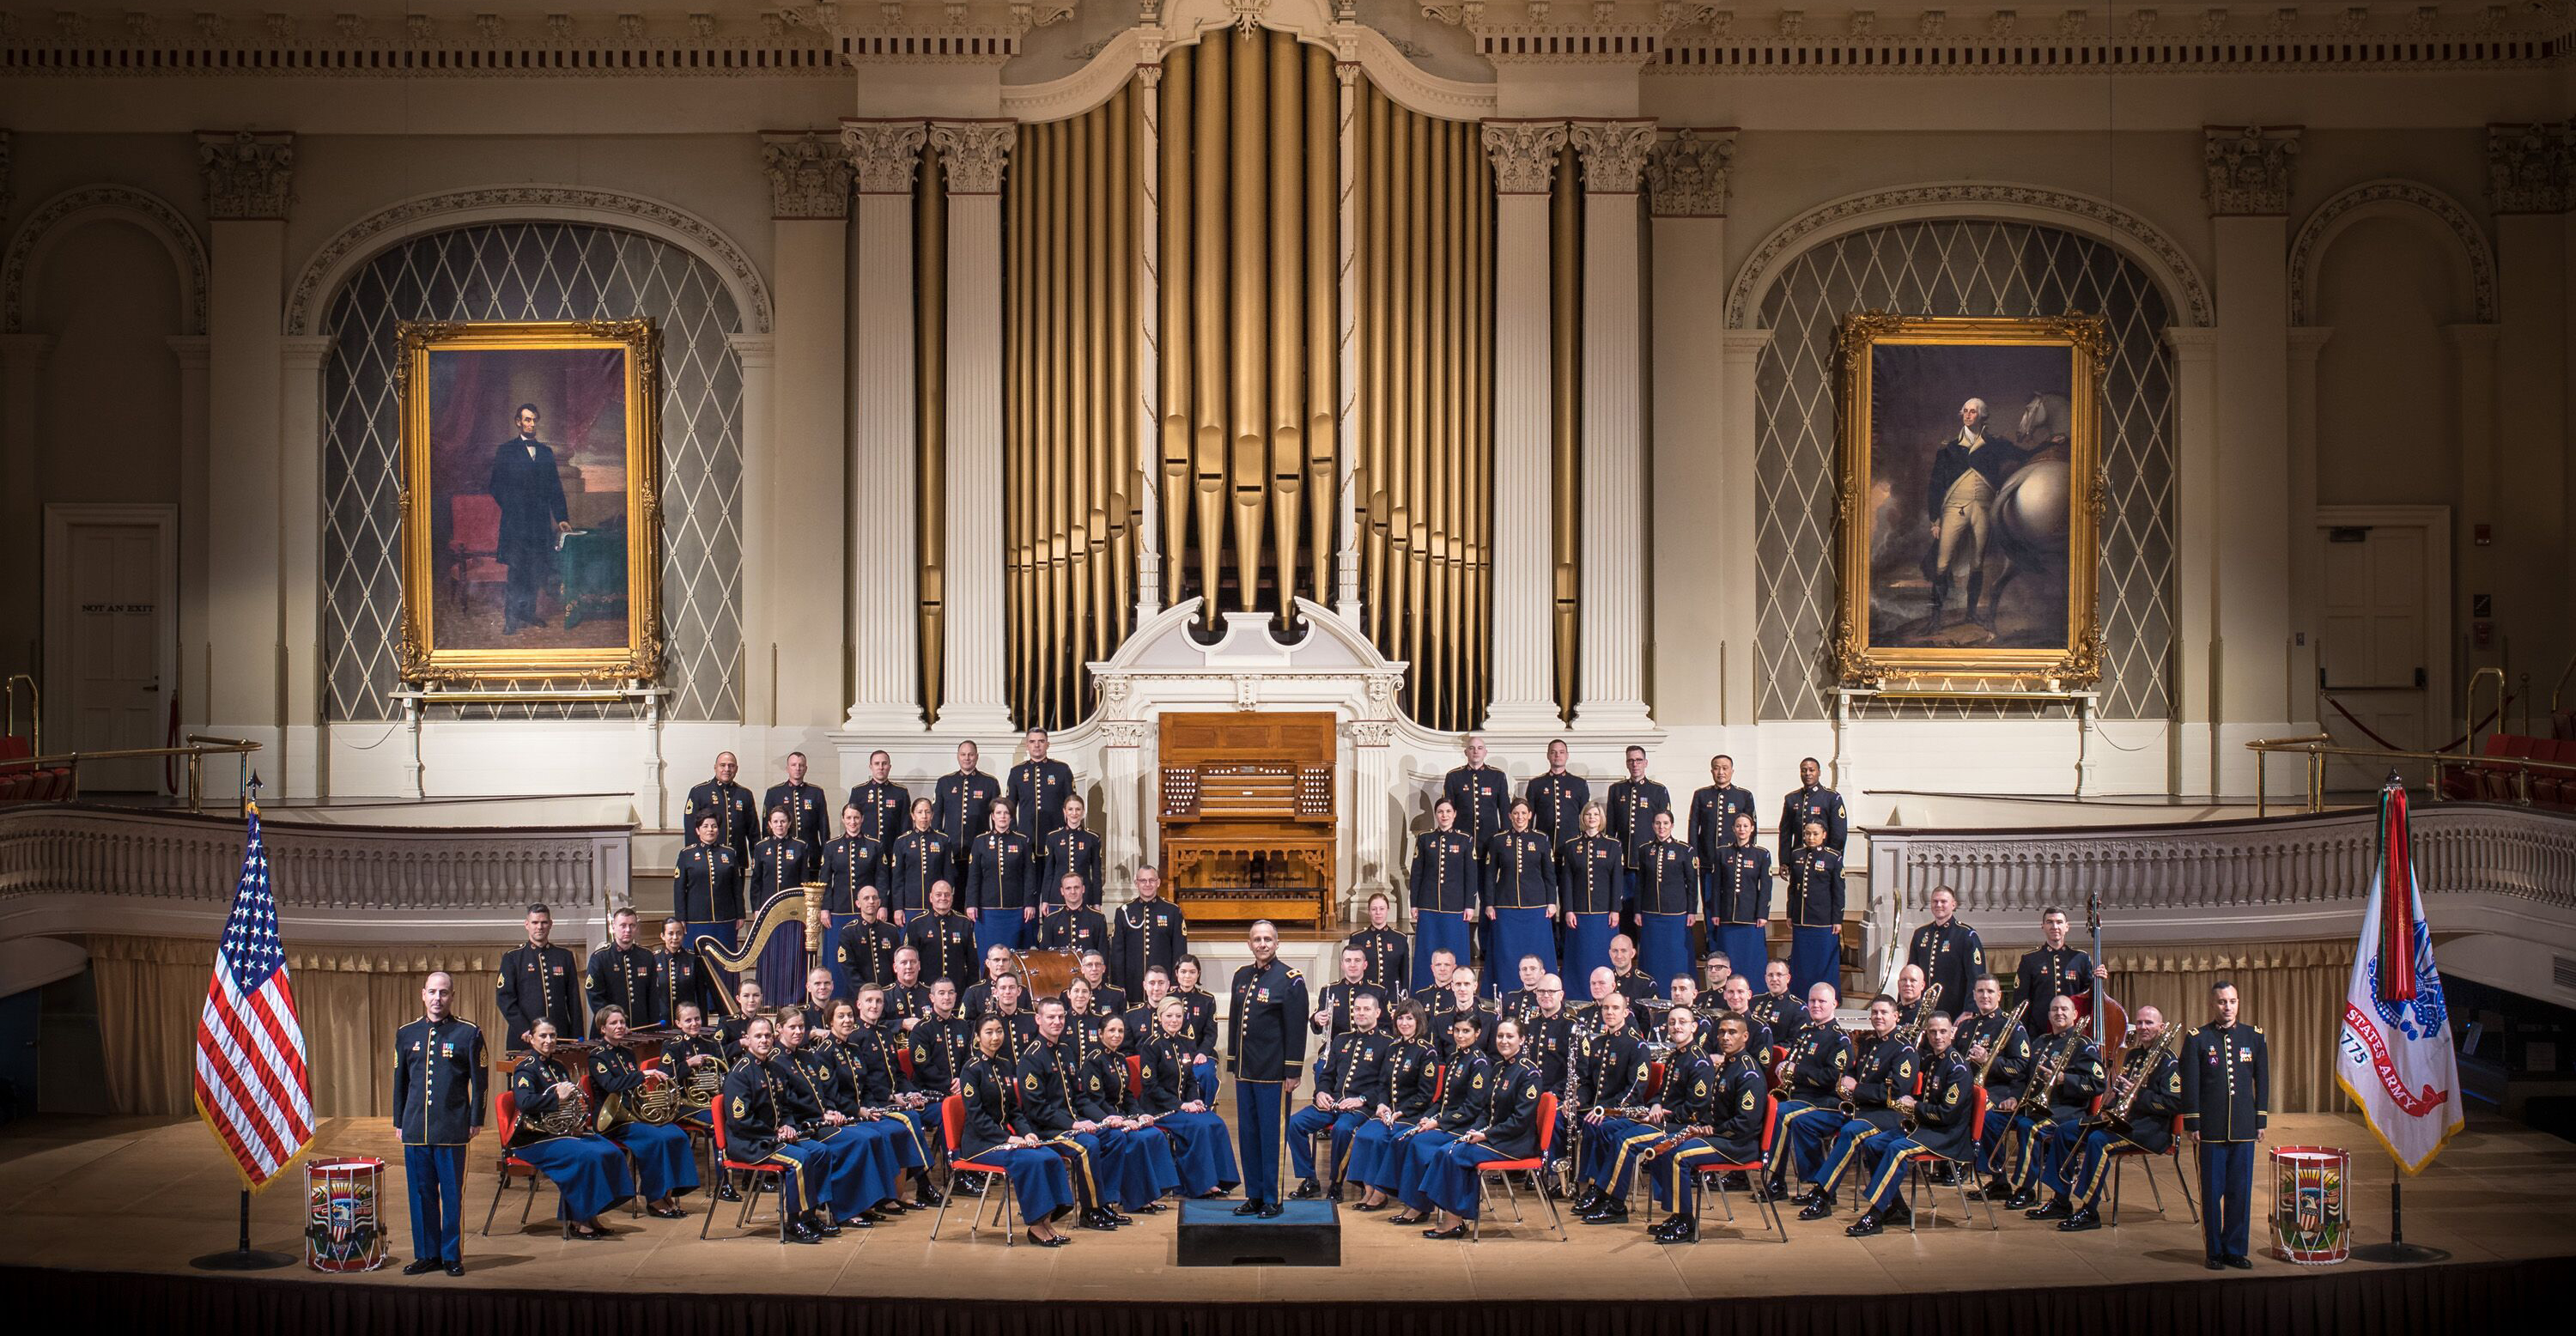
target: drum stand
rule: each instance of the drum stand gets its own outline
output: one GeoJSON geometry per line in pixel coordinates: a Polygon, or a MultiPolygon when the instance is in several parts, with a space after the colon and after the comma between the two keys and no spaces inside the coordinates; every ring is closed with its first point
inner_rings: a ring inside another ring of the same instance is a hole
{"type": "Polygon", "coordinates": [[[247,1271],[273,1269],[291,1265],[295,1259],[283,1254],[252,1249],[250,1242],[250,1192],[246,1189],[239,1193],[239,1217],[237,1246],[233,1250],[203,1255],[191,1260],[190,1267],[201,1270],[224,1271],[247,1271]]]}

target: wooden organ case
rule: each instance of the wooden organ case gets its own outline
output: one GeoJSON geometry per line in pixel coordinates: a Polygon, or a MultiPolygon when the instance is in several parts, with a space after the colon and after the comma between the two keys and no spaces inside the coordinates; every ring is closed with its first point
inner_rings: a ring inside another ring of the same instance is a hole
{"type": "Polygon", "coordinates": [[[1229,713],[1164,713],[1159,721],[1160,843],[1162,871],[1174,901],[1185,909],[1192,923],[1246,923],[1265,918],[1281,925],[1328,926],[1333,910],[1333,872],[1338,863],[1335,794],[1336,716],[1329,712],[1229,713]]]}

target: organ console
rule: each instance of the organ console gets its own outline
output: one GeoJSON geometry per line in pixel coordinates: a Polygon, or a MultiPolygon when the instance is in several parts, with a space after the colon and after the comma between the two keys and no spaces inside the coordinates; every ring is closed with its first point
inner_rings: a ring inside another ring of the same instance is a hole
{"type": "Polygon", "coordinates": [[[1160,845],[1165,882],[1193,924],[1273,921],[1327,928],[1332,911],[1336,842],[1334,766],[1337,733],[1335,716],[1327,711],[1272,713],[1165,713],[1159,721],[1160,845]]]}

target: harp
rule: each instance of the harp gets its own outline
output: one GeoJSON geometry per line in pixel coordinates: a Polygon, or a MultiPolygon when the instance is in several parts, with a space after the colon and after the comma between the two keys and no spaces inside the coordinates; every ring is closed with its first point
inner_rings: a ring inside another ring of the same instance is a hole
{"type": "MultiPolygon", "coordinates": [[[[823,906],[826,887],[819,883],[809,883],[775,894],[758,909],[737,947],[728,948],[711,938],[701,938],[695,946],[703,962],[715,971],[717,980],[755,969],[762,952],[777,933],[793,931],[802,933],[806,970],[822,962],[824,947],[823,906]]],[[[728,1015],[739,1015],[739,1004],[731,991],[720,987],[715,989],[728,1015]]]]}

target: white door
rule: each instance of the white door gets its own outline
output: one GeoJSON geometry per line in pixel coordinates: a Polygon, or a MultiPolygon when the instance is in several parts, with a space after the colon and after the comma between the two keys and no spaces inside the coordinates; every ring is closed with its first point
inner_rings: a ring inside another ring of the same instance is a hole
{"type": "MultiPolygon", "coordinates": [[[[2431,692],[2433,643],[2427,635],[2433,578],[2430,534],[2420,524],[2327,527],[2317,536],[2323,547],[2319,661],[2321,680],[2320,723],[2339,746],[2419,752],[2444,740],[2429,736],[2441,707],[2431,692]]],[[[2346,791],[2373,788],[2386,778],[2391,762],[2339,757],[2327,770],[2327,788],[2346,791]]],[[[2413,783],[2425,782],[2430,766],[2415,762],[2397,767],[2413,783]]]]}
{"type": "MultiPolygon", "coordinates": [[[[173,517],[165,506],[48,506],[46,746],[53,753],[107,751],[162,747],[167,739],[176,625],[173,517]]],[[[78,771],[84,793],[160,792],[165,780],[163,759],[83,763],[78,771]]]]}

